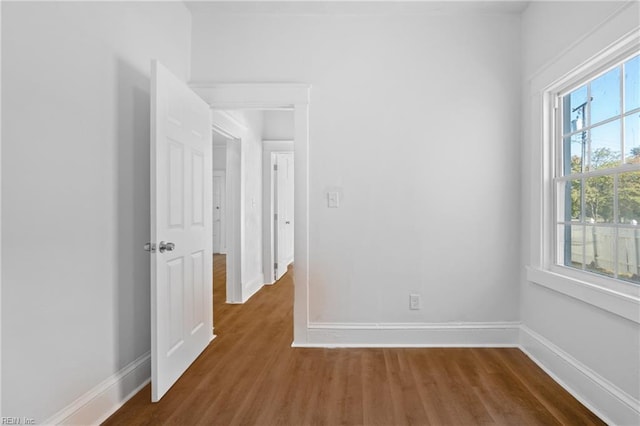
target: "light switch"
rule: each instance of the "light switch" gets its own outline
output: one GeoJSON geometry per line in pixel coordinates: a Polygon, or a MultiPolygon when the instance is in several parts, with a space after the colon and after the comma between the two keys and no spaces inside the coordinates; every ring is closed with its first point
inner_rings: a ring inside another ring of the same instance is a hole
{"type": "Polygon", "coordinates": [[[339,196],[338,192],[328,192],[328,207],[331,208],[335,208],[339,207],[339,196]]]}

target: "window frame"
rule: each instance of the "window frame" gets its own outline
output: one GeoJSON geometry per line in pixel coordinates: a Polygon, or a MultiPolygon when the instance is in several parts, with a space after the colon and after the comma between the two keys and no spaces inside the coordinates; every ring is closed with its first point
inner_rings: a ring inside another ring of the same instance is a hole
{"type": "MultiPolygon", "coordinates": [[[[613,223],[601,223],[599,226],[614,229],[616,254],[618,249],[618,229],[629,229],[640,230],[640,225],[634,226],[618,223],[618,183],[620,174],[631,172],[640,172],[640,164],[627,164],[625,150],[627,146],[624,142],[626,118],[640,113],[640,108],[625,111],[625,94],[623,64],[640,55],[637,47],[624,49],[608,58],[599,60],[599,64],[590,66],[574,75],[569,79],[558,84],[547,92],[552,103],[549,109],[551,114],[552,137],[550,142],[553,155],[551,183],[553,224],[552,229],[552,258],[549,263],[550,269],[558,273],[593,282],[616,291],[625,291],[629,285],[636,287],[640,284],[619,278],[617,269],[612,277],[587,270],[584,254],[582,269],[563,264],[565,242],[559,227],[569,225],[581,226],[584,233],[589,228],[583,216],[586,213],[584,179],[601,176],[611,176],[613,180],[613,223]],[[591,130],[616,121],[620,122],[620,141],[624,148],[620,153],[620,164],[614,167],[599,169],[591,169],[591,149],[587,149],[588,158],[582,158],[582,165],[587,164],[589,168],[581,172],[565,174],[564,167],[564,139],[588,131],[591,140],[591,130]],[[594,123],[591,118],[591,83],[616,68],[620,68],[620,113],[594,123]],[[581,117],[584,121],[581,129],[564,133],[565,127],[563,98],[586,84],[587,86],[588,115],[581,117]],[[581,219],[577,223],[568,222],[560,216],[560,211],[568,206],[562,204],[564,195],[559,192],[560,182],[570,183],[575,180],[581,180],[581,219]]],[[[586,245],[583,241],[583,254],[586,245]]],[[[614,262],[618,264],[616,255],[614,262]]]]}
{"type": "Polygon", "coordinates": [[[640,285],[557,264],[557,256],[556,185],[558,149],[562,146],[557,144],[558,133],[562,133],[562,121],[559,110],[560,96],[604,73],[640,52],[640,33],[632,31],[587,60],[578,62],[576,55],[584,46],[565,58],[559,57],[556,63],[533,76],[530,81],[533,127],[529,129],[534,141],[538,140],[540,144],[532,149],[532,159],[537,166],[532,168],[532,207],[538,203],[539,210],[532,211],[531,243],[530,261],[524,270],[528,281],[572,297],[633,321],[640,324],[640,285]],[[552,75],[558,68],[566,70],[553,79],[552,75]]]}

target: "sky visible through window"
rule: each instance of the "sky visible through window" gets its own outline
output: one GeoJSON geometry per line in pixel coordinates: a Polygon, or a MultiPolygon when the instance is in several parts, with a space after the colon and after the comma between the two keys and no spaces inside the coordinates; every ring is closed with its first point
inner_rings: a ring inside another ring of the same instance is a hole
{"type": "Polygon", "coordinates": [[[628,113],[640,108],[640,54],[624,62],[623,66],[615,67],[592,81],[576,89],[564,97],[565,116],[563,130],[565,142],[570,144],[572,163],[569,170],[565,170],[565,174],[582,172],[601,168],[618,166],[623,162],[640,164],[640,112],[628,113]],[[621,93],[621,83],[624,83],[624,94],[621,93]],[[624,139],[624,158],[621,153],[624,139]],[[624,117],[620,119],[622,107],[624,117]]]}

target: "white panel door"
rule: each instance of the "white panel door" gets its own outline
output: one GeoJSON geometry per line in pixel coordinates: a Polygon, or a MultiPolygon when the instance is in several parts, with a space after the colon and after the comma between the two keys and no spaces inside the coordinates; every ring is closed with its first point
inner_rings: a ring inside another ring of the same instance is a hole
{"type": "Polygon", "coordinates": [[[294,214],[294,187],[293,164],[293,153],[275,153],[277,166],[275,184],[275,209],[277,217],[275,225],[276,232],[275,243],[275,255],[277,266],[275,276],[276,280],[280,278],[287,271],[287,267],[293,260],[293,249],[294,239],[293,232],[294,226],[293,222],[294,214]]]}
{"type": "Polygon", "coordinates": [[[223,225],[224,199],[224,176],[220,174],[216,175],[214,171],[213,182],[213,253],[222,253],[225,251],[223,242],[224,238],[223,225]]]}
{"type": "Polygon", "coordinates": [[[285,229],[283,247],[284,251],[283,253],[285,265],[288,265],[292,263],[294,259],[294,153],[283,154],[283,161],[286,172],[284,187],[285,198],[283,201],[285,205],[285,229]]]}
{"type": "Polygon", "coordinates": [[[152,402],[158,401],[213,339],[212,284],[212,211],[212,148],[210,107],[158,62],[154,61],[152,65],[151,109],[151,240],[155,245],[151,257],[151,330],[152,402]]]}

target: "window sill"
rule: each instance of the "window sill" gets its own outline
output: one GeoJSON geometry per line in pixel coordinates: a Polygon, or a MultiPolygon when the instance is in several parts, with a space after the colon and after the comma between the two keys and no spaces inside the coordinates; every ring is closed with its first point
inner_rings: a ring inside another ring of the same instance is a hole
{"type": "Polygon", "coordinates": [[[533,283],[548,288],[599,308],[634,322],[640,324],[640,297],[615,291],[583,280],[548,270],[527,267],[527,279],[533,283]]]}

